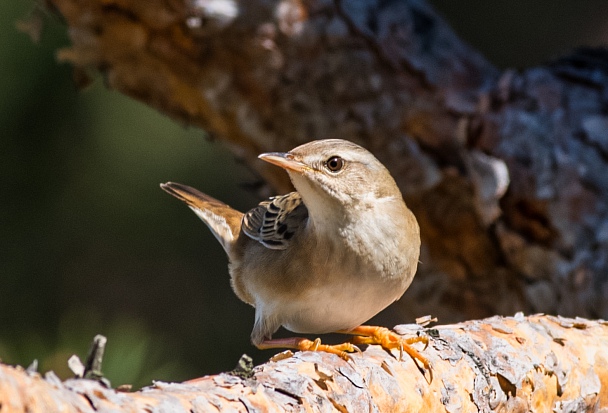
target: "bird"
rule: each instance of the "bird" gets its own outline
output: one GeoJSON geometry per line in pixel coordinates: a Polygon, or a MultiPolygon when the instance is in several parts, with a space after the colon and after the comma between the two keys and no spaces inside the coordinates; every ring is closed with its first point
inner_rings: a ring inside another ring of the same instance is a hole
{"type": "Polygon", "coordinates": [[[257,158],[283,168],[288,174],[296,191],[269,198],[247,212],[243,213],[208,195],[186,185],[169,182],[160,185],[163,190],[185,203],[206,224],[228,255],[231,286],[238,298],[255,307],[255,320],[251,338],[252,344],[261,349],[287,348],[304,351],[323,351],[336,354],[348,361],[350,353],[358,351],[361,344],[379,344],[387,350],[397,349],[406,352],[426,368],[430,368],[429,361],[411,345],[417,341],[428,345],[428,338],[423,335],[405,338],[384,327],[362,325],[402,296],[414,278],[420,254],[420,230],[415,216],[406,205],[395,181],[387,169],[371,152],[352,142],[340,139],[313,140],[286,152],[263,153],[257,158]],[[296,334],[320,334],[336,332],[353,335],[349,341],[335,345],[322,344],[319,338],[312,340],[302,337],[272,339],[272,335],[282,326],[296,334]]]}

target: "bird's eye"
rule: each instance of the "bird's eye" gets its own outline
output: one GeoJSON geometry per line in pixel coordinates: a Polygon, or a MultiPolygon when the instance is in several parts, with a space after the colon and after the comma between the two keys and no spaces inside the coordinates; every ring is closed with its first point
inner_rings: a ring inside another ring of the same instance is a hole
{"type": "Polygon", "coordinates": [[[345,163],[344,159],[338,156],[331,156],[325,163],[325,165],[329,171],[334,172],[338,172],[343,169],[345,163]]]}

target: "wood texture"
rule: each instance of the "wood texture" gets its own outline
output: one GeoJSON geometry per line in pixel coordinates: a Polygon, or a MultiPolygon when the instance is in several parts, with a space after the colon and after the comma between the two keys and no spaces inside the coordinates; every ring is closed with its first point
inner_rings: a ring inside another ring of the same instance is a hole
{"type": "Polygon", "coordinates": [[[80,78],[85,72],[100,71],[110,87],[136,98],[185,123],[200,126],[225,143],[275,188],[262,190],[264,196],[290,188],[285,174],[253,160],[261,151],[286,150],[311,139],[341,137],[369,147],[391,170],[422,227],[423,249],[419,274],[402,302],[403,318],[432,312],[444,322],[525,311],[608,318],[608,196],[608,116],[608,53],[604,50],[582,50],[569,57],[541,67],[500,72],[454,34],[445,22],[423,1],[393,1],[299,0],[234,2],[230,0],[47,0],[67,22],[72,46],[59,52],[59,58],[72,64],[80,78]]]}
{"type": "Polygon", "coordinates": [[[408,412],[431,411],[463,412],[563,412],[604,411],[608,406],[608,323],[548,316],[523,317],[520,313],[514,317],[489,319],[436,327],[422,331],[418,325],[397,326],[397,331],[408,334],[430,334],[430,344],[423,352],[433,365],[433,378],[430,382],[407,355],[402,361],[376,346],[371,346],[361,354],[356,354],[347,362],[332,354],[306,352],[275,362],[271,361],[255,368],[250,379],[226,374],[207,376],[179,384],[158,382],[137,392],[125,393],[107,388],[93,380],[75,379],[62,382],[51,372],[43,377],[36,373],[27,373],[23,369],[0,365],[0,412],[103,412],[107,411],[236,412],[365,412],[408,412]]]}

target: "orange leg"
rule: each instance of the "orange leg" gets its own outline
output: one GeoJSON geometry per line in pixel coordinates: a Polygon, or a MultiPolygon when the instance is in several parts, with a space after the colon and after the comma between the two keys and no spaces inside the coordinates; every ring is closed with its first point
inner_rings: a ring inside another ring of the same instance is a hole
{"type": "Polygon", "coordinates": [[[392,331],[385,327],[369,326],[364,325],[348,331],[340,331],[340,333],[355,335],[350,341],[354,344],[366,344],[370,345],[377,344],[388,350],[396,349],[400,350],[400,359],[401,361],[403,351],[409,354],[414,360],[418,360],[423,364],[424,368],[430,370],[430,365],[429,361],[410,345],[417,342],[423,342],[428,345],[428,336],[420,336],[405,338],[392,331]]]}
{"type": "Polygon", "coordinates": [[[320,351],[335,354],[348,361],[350,357],[347,353],[356,351],[360,353],[360,349],[352,343],[348,342],[336,345],[327,345],[321,344],[321,340],[317,338],[313,341],[299,337],[295,337],[289,338],[266,340],[255,346],[260,349],[270,349],[281,348],[296,349],[302,351],[320,351]]]}

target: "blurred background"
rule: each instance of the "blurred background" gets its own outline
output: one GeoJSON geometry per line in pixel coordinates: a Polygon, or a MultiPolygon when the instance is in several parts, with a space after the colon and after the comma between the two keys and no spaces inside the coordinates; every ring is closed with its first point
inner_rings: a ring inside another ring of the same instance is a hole
{"type": "MultiPolygon", "coordinates": [[[[150,384],[152,380],[178,381],[232,369],[243,352],[252,355],[257,365],[274,353],[257,351],[248,343],[253,321],[253,309],[238,300],[231,291],[224,252],[211,234],[188,208],[159,189],[159,183],[171,180],[192,185],[244,211],[260,201],[246,188],[258,180],[220,144],[209,141],[204,131],[182,125],[137,102],[105,88],[100,76],[85,91],[77,91],[70,67],[56,62],[56,50],[70,43],[59,19],[47,14],[39,43],[16,29],[35,7],[34,1],[3,1],[0,7],[0,243],[0,359],[5,363],[26,365],[38,358],[41,371],[53,370],[63,378],[70,376],[66,360],[74,353],[84,358],[95,333],[109,337],[103,369],[113,385],[132,383],[137,387],[150,384]]],[[[534,66],[568,53],[576,46],[608,46],[608,1],[540,0],[446,2],[437,0],[432,2],[462,37],[500,68],[534,66]]]]}

